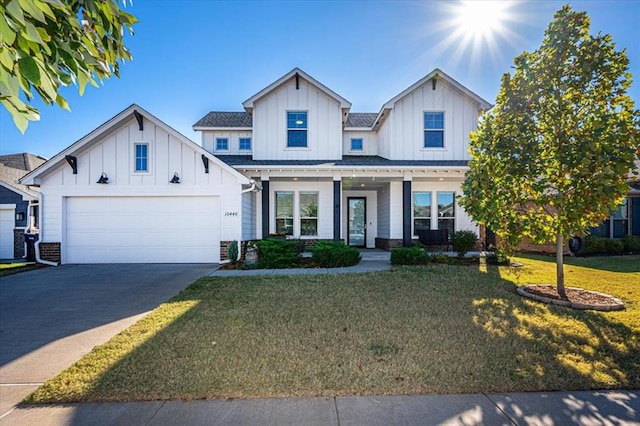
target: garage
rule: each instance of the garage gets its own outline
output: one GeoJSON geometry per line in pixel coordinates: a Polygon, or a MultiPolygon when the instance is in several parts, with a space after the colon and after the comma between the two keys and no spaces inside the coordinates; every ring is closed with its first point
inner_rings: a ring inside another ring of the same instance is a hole
{"type": "Polygon", "coordinates": [[[14,259],[14,246],[15,205],[0,205],[0,259],[14,259]]]}
{"type": "Polygon", "coordinates": [[[135,197],[66,197],[66,243],[63,249],[66,256],[64,263],[212,263],[218,261],[220,254],[220,202],[218,196],[137,196],[135,197]]]}

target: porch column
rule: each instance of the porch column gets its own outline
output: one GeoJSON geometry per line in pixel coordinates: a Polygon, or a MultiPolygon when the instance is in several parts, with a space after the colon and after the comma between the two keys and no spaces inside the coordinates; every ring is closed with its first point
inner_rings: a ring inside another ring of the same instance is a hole
{"type": "Polygon", "coordinates": [[[411,221],[412,199],[411,201],[412,184],[411,180],[406,180],[406,177],[403,183],[403,247],[410,247],[412,244],[411,225],[411,221]]]}
{"type": "Polygon", "coordinates": [[[341,238],[341,219],[340,215],[341,207],[341,180],[333,180],[333,197],[334,201],[333,218],[333,240],[338,242],[341,238]]]}
{"type": "Polygon", "coordinates": [[[269,180],[262,180],[262,193],[261,191],[262,199],[262,239],[267,238],[269,234],[269,219],[270,215],[269,206],[270,195],[269,184],[269,180]]]}

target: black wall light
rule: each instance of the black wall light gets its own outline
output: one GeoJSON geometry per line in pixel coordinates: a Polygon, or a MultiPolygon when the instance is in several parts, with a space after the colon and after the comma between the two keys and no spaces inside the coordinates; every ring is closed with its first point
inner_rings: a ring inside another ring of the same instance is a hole
{"type": "Polygon", "coordinates": [[[177,172],[175,172],[172,178],[169,182],[173,184],[178,184],[180,183],[180,179],[177,172]]]}
{"type": "Polygon", "coordinates": [[[103,172],[97,182],[99,184],[108,184],[108,178],[106,173],[104,172],[103,172]]]}

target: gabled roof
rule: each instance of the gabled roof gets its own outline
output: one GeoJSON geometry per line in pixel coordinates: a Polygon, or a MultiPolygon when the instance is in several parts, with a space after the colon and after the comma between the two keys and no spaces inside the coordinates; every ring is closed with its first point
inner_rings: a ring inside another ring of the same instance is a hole
{"type": "Polygon", "coordinates": [[[82,148],[97,140],[101,137],[126,120],[128,120],[137,113],[143,116],[143,120],[148,120],[168,133],[172,135],[183,143],[189,145],[192,149],[198,153],[206,156],[212,162],[230,173],[236,177],[241,184],[249,184],[249,179],[226,164],[188,138],[136,104],[133,104],[116,115],[100,126],[56,155],[44,164],[22,178],[20,182],[27,185],[37,185],[36,179],[48,171],[62,162],[66,162],[65,156],[74,154],[82,148]]]}
{"type": "Polygon", "coordinates": [[[375,121],[379,113],[349,113],[345,126],[347,128],[371,128],[375,122],[375,121]]]}
{"type": "Polygon", "coordinates": [[[26,171],[30,171],[36,168],[42,164],[47,161],[46,158],[36,155],[29,153],[20,153],[16,154],[0,155],[0,163],[10,168],[22,170],[26,171]]]}
{"type": "Polygon", "coordinates": [[[252,116],[245,112],[220,112],[212,111],[196,122],[193,126],[194,130],[197,130],[205,128],[243,128],[252,129],[252,116]]]}
{"type": "Polygon", "coordinates": [[[388,108],[392,108],[397,101],[403,98],[430,80],[434,78],[437,80],[441,79],[445,81],[450,85],[461,93],[477,103],[479,109],[487,110],[491,108],[491,104],[449,76],[436,67],[435,69],[399,94],[391,99],[383,105],[383,109],[388,108]]]}
{"type": "Polygon", "coordinates": [[[296,67],[288,73],[283,76],[248,99],[243,102],[243,106],[248,113],[252,113],[254,102],[266,96],[270,93],[297,76],[310,83],[328,96],[334,99],[340,103],[341,108],[348,109],[351,107],[351,103],[300,69],[296,67]]]}
{"type": "Polygon", "coordinates": [[[38,196],[37,192],[30,189],[25,185],[19,184],[18,182],[28,171],[11,167],[7,167],[4,163],[0,163],[0,185],[18,194],[23,197],[23,199],[27,199],[35,200],[38,196]]]}

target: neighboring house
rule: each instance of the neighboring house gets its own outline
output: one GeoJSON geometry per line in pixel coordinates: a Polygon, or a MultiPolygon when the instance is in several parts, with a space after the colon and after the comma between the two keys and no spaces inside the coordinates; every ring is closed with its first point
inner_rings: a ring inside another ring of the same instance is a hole
{"type": "Polygon", "coordinates": [[[37,233],[38,223],[37,219],[38,213],[38,193],[19,183],[20,178],[46,161],[44,158],[28,153],[0,155],[0,259],[16,259],[24,257],[25,253],[24,240],[24,234],[27,229],[33,233],[37,233]]]}

